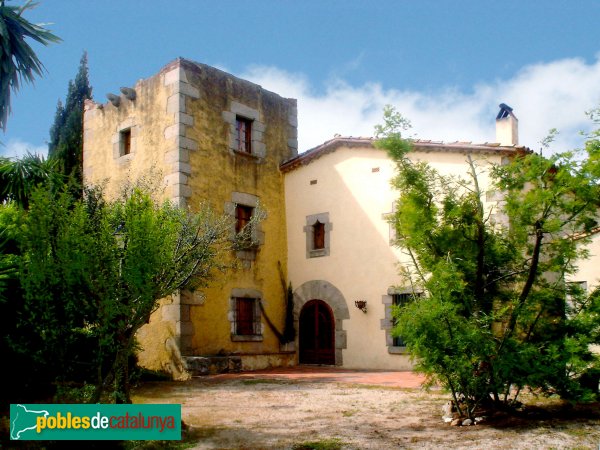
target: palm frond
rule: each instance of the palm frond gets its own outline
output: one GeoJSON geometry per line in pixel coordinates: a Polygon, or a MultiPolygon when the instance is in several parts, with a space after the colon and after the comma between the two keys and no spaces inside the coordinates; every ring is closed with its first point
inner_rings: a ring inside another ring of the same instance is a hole
{"type": "Polygon", "coordinates": [[[56,163],[54,159],[46,159],[36,154],[29,154],[19,159],[0,157],[0,202],[12,200],[22,207],[28,208],[29,198],[34,189],[43,184],[47,184],[51,185],[60,175],[56,172],[55,167],[56,163]]]}
{"type": "Polygon", "coordinates": [[[33,83],[36,76],[41,76],[45,69],[42,63],[25,39],[29,38],[44,45],[55,42],[60,42],[61,39],[42,26],[30,23],[22,16],[26,10],[34,8],[37,4],[29,0],[23,6],[5,6],[4,2],[0,2],[0,128],[5,130],[10,109],[10,98],[11,92],[17,92],[23,81],[33,83]]]}

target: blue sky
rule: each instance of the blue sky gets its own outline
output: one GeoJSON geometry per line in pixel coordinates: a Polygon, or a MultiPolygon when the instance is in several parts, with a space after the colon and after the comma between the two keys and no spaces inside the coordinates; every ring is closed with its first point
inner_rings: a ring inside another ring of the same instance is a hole
{"type": "Polygon", "coordinates": [[[26,84],[13,99],[13,111],[5,134],[0,133],[0,153],[15,155],[45,149],[58,98],[64,99],[69,79],[74,78],[83,50],[89,53],[90,78],[96,102],[105,102],[107,92],[118,92],[119,86],[133,86],[138,79],[149,77],[174,58],[180,56],[218,67],[255,82],[282,95],[299,99],[299,142],[301,152],[336,135],[371,136],[374,125],[380,121],[383,105],[390,103],[411,120],[415,137],[448,141],[495,142],[494,119],[500,102],[510,104],[519,119],[520,143],[535,149],[551,127],[560,129],[556,149],[574,148],[582,143],[577,131],[591,127],[584,112],[600,104],[600,1],[469,1],[465,0],[361,1],[298,1],[102,0],[40,0],[40,5],[25,16],[35,23],[43,22],[64,41],[46,48],[33,44],[48,72],[32,86],[26,84]]]}

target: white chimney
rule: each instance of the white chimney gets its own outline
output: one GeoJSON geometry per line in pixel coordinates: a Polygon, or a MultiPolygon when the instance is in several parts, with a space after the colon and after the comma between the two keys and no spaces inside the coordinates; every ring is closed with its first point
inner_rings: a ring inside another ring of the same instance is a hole
{"type": "Polygon", "coordinates": [[[500,110],[496,118],[496,141],[504,146],[514,146],[518,145],[518,120],[513,113],[513,109],[504,103],[499,104],[500,110]]]}

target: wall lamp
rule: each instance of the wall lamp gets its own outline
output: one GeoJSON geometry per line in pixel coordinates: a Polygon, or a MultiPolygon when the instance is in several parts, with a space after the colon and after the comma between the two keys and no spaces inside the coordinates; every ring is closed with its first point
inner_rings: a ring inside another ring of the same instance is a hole
{"type": "Polygon", "coordinates": [[[364,313],[367,313],[367,301],[365,300],[359,300],[355,301],[355,306],[359,309],[364,313]]]}

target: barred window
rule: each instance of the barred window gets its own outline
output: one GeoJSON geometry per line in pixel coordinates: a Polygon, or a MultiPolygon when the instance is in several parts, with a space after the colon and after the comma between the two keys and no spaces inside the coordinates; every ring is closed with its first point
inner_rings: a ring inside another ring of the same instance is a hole
{"type": "MultiPolygon", "coordinates": [[[[422,297],[422,293],[403,293],[399,294],[392,294],[392,304],[397,307],[401,307],[406,305],[411,302],[416,298],[422,297]]],[[[393,341],[392,345],[395,347],[405,347],[406,345],[401,336],[393,337],[393,341]]],[[[398,324],[397,319],[394,317],[392,322],[394,327],[398,324]]]]}

